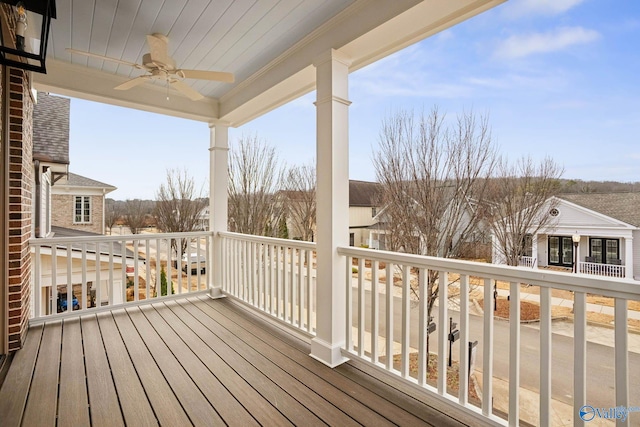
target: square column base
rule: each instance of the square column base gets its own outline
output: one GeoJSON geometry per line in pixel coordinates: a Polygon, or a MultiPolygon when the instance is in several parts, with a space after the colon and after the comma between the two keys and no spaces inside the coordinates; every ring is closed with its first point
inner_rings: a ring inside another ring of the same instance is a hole
{"type": "Polygon", "coordinates": [[[314,338],[311,342],[311,351],[310,356],[315,359],[332,368],[340,365],[350,360],[342,355],[342,345],[332,345],[318,338],[314,338]]]}
{"type": "Polygon", "coordinates": [[[226,297],[222,291],[222,289],[218,287],[216,287],[210,289],[210,297],[213,299],[217,299],[226,297]]]}

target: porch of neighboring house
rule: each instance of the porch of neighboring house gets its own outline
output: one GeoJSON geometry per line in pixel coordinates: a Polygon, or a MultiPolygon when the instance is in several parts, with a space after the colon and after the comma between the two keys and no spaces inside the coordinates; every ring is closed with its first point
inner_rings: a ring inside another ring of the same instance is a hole
{"type": "Polygon", "coordinates": [[[596,234],[582,235],[576,233],[568,235],[561,232],[550,234],[541,234],[527,240],[524,255],[520,257],[519,265],[524,267],[550,269],[560,271],[575,272],[583,274],[630,279],[634,277],[633,240],[630,236],[615,235],[604,237],[602,232],[596,234]]]}
{"type": "Polygon", "coordinates": [[[24,349],[16,354],[0,395],[0,413],[3,417],[3,425],[124,425],[300,425],[415,425],[450,426],[465,425],[448,412],[432,408],[433,404],[400,384],[375,374],[363,364],[349,362],[333,370],[308,356],[310,349],[308,340],[273,325],[241,308],[226,298],[214,300],[203,294],[193,297],[47,322],[31,327],[24,349]]]}

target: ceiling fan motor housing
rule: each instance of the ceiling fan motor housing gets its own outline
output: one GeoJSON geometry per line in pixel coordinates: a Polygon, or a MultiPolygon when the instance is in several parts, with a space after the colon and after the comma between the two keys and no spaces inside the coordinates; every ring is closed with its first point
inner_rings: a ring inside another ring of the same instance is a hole
{"type": "Polygon", "coordinates": [[[176,65],[175,61],[171,58],[167,57],[165,61],[162,62],[158,60],[152,60],[150,52],[143,55],[142,60],[144,67],[150,70],[156,69],[167,70],[176,70],[176,65]]]}

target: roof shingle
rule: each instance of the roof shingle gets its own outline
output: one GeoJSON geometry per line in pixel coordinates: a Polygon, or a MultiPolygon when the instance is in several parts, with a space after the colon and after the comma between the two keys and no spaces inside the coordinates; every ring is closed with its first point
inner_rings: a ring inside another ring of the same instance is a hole
{"type": "Polygon", "coordinates": [[[610,217],[640,228],[640,193],[579,193],[577,194],[562,194],[558,196],[559,198],[600,213],[610,217]]]}
{"type": "Polygon", "coordinates": [[[33,119],[33,155],[34,159],[55,163],[69,164],[69,129],[70,99],[50,95],[39,91],[37,104],[34,106],[33,119]]]}

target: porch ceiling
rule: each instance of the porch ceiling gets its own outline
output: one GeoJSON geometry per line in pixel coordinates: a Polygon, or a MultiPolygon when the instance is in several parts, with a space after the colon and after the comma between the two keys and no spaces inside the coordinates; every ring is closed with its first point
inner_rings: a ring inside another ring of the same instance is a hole
{"type": "Polygon", "coordinates": [[[238,126],[314,89],[316,77],[311,63],[319,54],[331,48],[339,50],[352,59],[351,72],[498,4],[506,0],[396,0],[392,2],[384,0],[259,0],[180,0],[160,2],[156,0],[57,0],[58,19],[52,21],[46,75],[34,74],[36,89],[122,106],[208,122],[219,119],[238,126]],[[141,64],[142,55],[148,51],[145,36],[152,33],[161,33],[169,36],[169,53],[181,68],[228,71],[235,74],[236,80],[233,84],[188,80],[188,84],[206,96],[202,101],[192,101],[171,89],[168,93],[165,84],[145,84],[126,91],[116,91],[112,88],[142,73],[138,69],[109,62],[68,53],[67,47],[141,64]]]}

